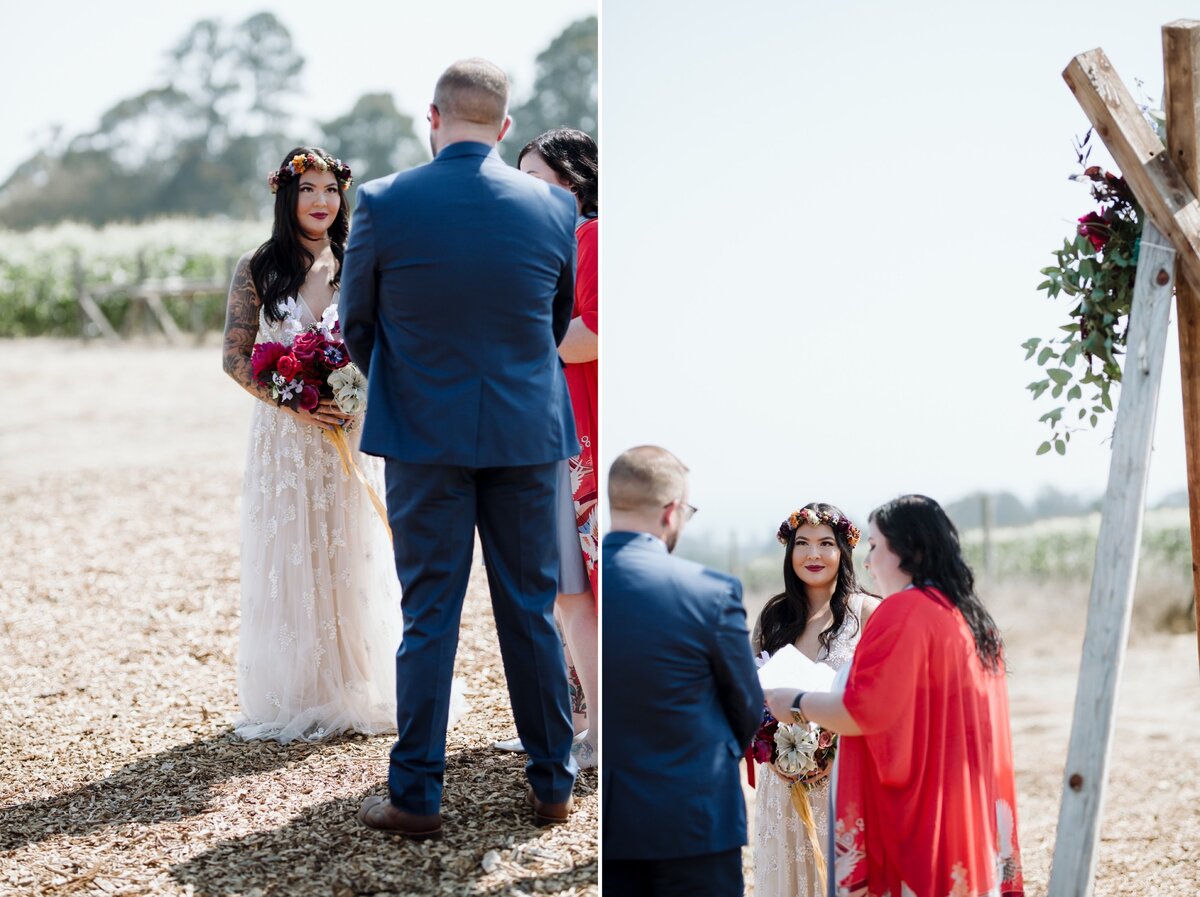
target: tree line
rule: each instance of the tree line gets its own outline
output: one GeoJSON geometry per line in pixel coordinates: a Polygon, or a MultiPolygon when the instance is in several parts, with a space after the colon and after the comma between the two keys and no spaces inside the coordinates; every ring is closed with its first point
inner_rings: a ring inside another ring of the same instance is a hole
{"type": "MultiPolygon", "coordinates": [[[[311,135],[299,140],[284,104],[290,88],[305,65],[286,26],[271,12],[259,12],[232,26],[215,18],[198,21],[166,55],[168,77],[160,84],[116,103],[102,115],[96,128],[63,141],[53,138],[22,162],[0,188],[0,220],[7,229],[24,230],[68,220],[100,225],[113,220],[135,222],[165,216],[253,218],[268,213],[270,194],[244,189],[276,165],[286,147],[314,140],[311,135]]],[[[572,23],[539,54],[532,95],[511,112],[515,123],[504,143],[510,153],[544,130],[559,126],[577,127],[597,136],[597,19],[592,16],[572,23]]],[[[428,161],[428,145],[390,93],[365,93],[340,117],[315,123],[317,142],[352,165],[357,183],[428,161]]]]}

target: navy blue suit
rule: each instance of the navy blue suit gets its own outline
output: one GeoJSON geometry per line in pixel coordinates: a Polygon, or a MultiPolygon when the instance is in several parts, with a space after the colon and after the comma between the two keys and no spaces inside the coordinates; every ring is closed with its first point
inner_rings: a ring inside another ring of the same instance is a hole
{"type": "MultiPolygon", "coordinates": [[[[603,847],[608,881],[610,861],[658,861],[735,851],[748,842],[745,805],[738,774],[738,762],[762,720],[763,697],[750,644],[739,580],[669,554],[663,541],[644,533],[614,532],[605,536],[602,553],[604,670],[603,847]]],[[[695,893],[717,893],[711,884],[695,893]]],[[[662,886],[644,893],[662,893],[671,889],[662,886]]],[[[737,879],[740,894],[740,859],[736,860],[737,879]]]]}
{"type": "Polygon", "coordinates": [[[542,801],[566,801],[577,769],[570,758],[571,724],[565,665],[552,611],[557,588],[558,557],[555,539],[556,465],[578,451],[569,396],[557,349],[569,322],[574,301],[575,203],[571,194],[508,167],[488,144],[464,142],[444,146],[432,163],[361,185],[344,260],[339,307],[343,333],[351,357],[368,375],[368,406],[360,448],[386,458],[387,501],[404,612],[404,637],[397,654],[398,737],[390,756],[389,789],[393,805],[411,813],[432,814],[440,807],[451,680],[476,525],[480,532],[501,651],[517,728],[528,752],[529,781],[542,801]]]}

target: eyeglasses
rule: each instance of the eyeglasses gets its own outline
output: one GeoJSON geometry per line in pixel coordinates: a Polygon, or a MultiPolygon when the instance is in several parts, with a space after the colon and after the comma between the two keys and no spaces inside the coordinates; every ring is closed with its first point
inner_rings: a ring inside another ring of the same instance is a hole
{"type": "Polygon", "coordinates": [[[685,522],[690,521],[699,509],[689,503],[685,502],[681,499],[662,505],[664,509],[669,508],[673,505],[679,505],[685,522]]]}
{"type": "Polygon", "coordinates": [[[435,104],[430,104],[429,110],[426,115],[427,122],[432,123],[432,116],[433,112],[441,112],[435,104]]]}

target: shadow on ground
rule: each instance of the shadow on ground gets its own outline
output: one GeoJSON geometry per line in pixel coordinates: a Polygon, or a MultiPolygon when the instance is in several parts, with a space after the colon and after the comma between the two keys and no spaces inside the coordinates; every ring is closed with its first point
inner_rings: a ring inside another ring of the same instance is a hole
{"type": "MultiPolygon", "coordinates": [[[[369,795],[386,793],[385,783],[351,797],[330,800],[307,808],[282,826],[229,839],[171,868],[171,875],[198,897],[232,894],[327,894],[335,896],[394,894],[469,894],[473,895],[554,892],[596,883],[597,869],[594,834],[571,832],[565,827],[541,830],[533,825],[522,764],[513,763],[499,776],[493,763],[487,776],[473,776],[496,752],[479,748],[448,757],[443,809],[444,839],[417,843],[394,834],[367,829],[355,819],[361,801],[369,795]],[[563,840],[580,842],[569,867],[563,861],[563,840]],[[494,850],[496,854],[485,870],[483,859],[494,850]],[[538,845],[554,839],[554,850],[538,845]]],[[[576,785],[576,800],[595,794],[596,773],[583,773],[576,785]]]]}
{"type": "Polygon", "coordinates": [[[299,743],[283,746],[267,741],[244,742],[228,731],[214,737],[180,746],[130,764],[106,778],[57,796],[0,807],[0,850],[10,851],[55,835],[83,835],[100,828],[136,824],[153,824],[175,821],[212,810],[212,788],[232,778],[275,770],[299,763],[337,741],[319,744],[299,743]]]}

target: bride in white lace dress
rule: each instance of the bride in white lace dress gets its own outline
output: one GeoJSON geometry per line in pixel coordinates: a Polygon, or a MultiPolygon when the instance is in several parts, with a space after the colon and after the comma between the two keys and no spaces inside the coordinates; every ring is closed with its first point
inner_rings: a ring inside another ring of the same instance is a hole
{"type": "MultiPolygon", "coordinates": [[[[246,739],[319,740],[347,731],[375,734],[396,730],[395,654],[402,637],[400,590],[394,567],[391,541],[362,484],[342,467],[337,451],[321,433],[355,421],[327,399],[310,412],[277,405],[254,379],[251,357],[256,342],[291,343],[296,334],[319,322],[331,330],[337,323],[337,287],[349,221],[344,191],[350,180],[350,169],[317,147],[297,147],[268,181],[276,194],[273,237],[239,261],[230,291],[225,333],[224,364],[226,372],[255,397],[246,462],[241,514],[241,620],[238,662],[238,687],[241,712],[235,731],[246,739]]],[[[383,494],[381,462],[357,453],[357,430],[347,433],[357,463],[379,496],[383,494]]],[[[460,693],[450,721],[462,711],[460,693]]]]}
{"type": "MultiPolygon", "coordinates": [[[[812,503],[788,516],[777,534],[786,545],[784,564],[784,591],[768,601],[760,614],[753,636],[755,651],[770,655],[790,643],[811,659],[839,670],[850,662],[865,623],[880,601],[860,591],[856,580],[852,554],[860,533],[838,508],[824,503],[812,503]]],[[[754,834],[754,897],[823,897],[822,880],[804,826],[790,799],[790,783],[771,764],[757,765],[754,834]]],[[[824,847],[829,832],[829,778],[809,789],[808,796],[819,842],[824,847]]]]}

